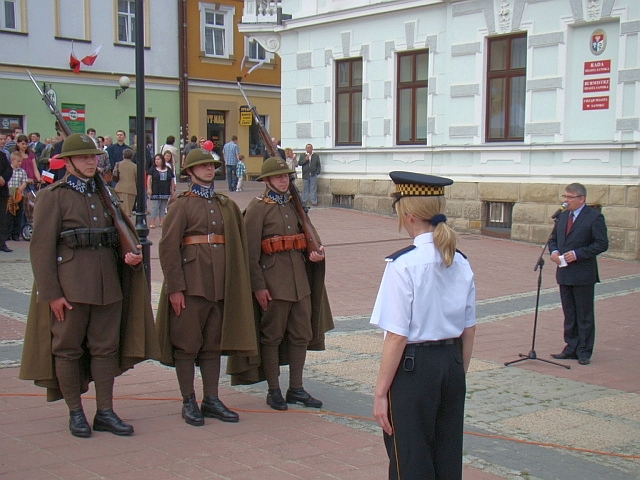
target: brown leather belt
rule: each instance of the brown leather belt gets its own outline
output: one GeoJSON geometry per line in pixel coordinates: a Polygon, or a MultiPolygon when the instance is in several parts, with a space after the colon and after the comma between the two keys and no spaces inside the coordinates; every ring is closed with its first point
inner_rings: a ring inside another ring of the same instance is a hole
{"type": "Polygon", "coordinates": [[[202,244],[225,244],[225,238],[223,235],[211,234],[207,235],[198,235],[188,236],[183,238],[183,245],[202,244]]]}
{"type": "Polygon", "coordinates": [[[306,238],[304,234],[296,234],[298,235],[284,236],[277,236],[264,239],[261,241],[262,252],[269,255],[280,252],[294,250],[304,250],[307,246],[306,238]]]}

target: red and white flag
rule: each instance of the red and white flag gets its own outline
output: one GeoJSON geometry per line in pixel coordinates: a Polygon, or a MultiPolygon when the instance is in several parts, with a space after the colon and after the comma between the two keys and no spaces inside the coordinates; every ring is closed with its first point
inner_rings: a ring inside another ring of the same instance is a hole
{"type": "Polygon", "coordinates": [[[99,46],[93,51],[88,55],[87,55],[80,60],[75,55],[73,47],[73,40],[71,47],[72,47],[69,62],[69,66],[75,73],[79,73],[82,64],[89,66],[93,65],[97,57],[102,45],[99,46]]]}

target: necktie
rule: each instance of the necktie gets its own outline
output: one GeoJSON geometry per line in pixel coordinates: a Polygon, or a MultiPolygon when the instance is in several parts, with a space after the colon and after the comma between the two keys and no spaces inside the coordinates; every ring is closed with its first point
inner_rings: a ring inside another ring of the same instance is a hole
{"type": "Polygon", "coordinates": [[[569,233],[572,227],[574,221],[574,217],[573,212],[571,212],[567,222],[565,234],[565,237],[569,233]]]}

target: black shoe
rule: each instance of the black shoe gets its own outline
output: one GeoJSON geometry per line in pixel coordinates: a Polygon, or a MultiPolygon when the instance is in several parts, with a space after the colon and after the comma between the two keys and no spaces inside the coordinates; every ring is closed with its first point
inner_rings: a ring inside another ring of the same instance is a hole
{"type": "Polygon", "coordinates": [[[195,426],[201,426],[205,424],[203,415],[198,406],[196,401],[195,394],[191,394],[183,397],[182,417],[187,424],[195,426]]]}
{"type": "Polygon", "coordinates": [[[323,404],[320,400],[316,399],[313,397],[301,387],[294,389],[290,389],[287,391],[286,398],[287,403],[294,404],[298,401],[308,407],[315,408],[321,408],[323,404]]]}
{"type": "Polygon", "coordinates": [[[588,358],[582,358],[578,360],[578,363],[581,365],[589,365],[590,363],[590,359],[588,358]]]}
{"type": "Polygon", "coordinates": [[[578,359],[577,355],[575,354],[569,354],[562,352],[558,354],[551,354],[551,357],[555,359],[571,359],[573,360],[578,359]]]}
{"type": "Polygon", "coordinates": [[[266,403],[273,409],[283,411],[288,409],[287,403],[282,396],[280,388],[276,389],[269,389],[268,394],[266,399],[266,403]]]}
{"type": "Polygon", "coordinates": [[[8,253],[12,252],[13,250],[9,248],[6,244],[4,244],[0,246],[0,251],[8,253]]]}
{"type": "Polygon", "coordinates": [[[201,404],[201,412],[204,417],[211,418],[216,418],[224,422],[235,423],[239,421],[239,416],[237,413],[230,410],[215,396],[205,396],[201,404]]]}
{"type": "Polygon", "coordinates": [[[86,438],[91,436],[91,429],[89,425],[85,415],[82,409],[78,409],[69,412],[69,427],[70,431],[73,436],[86,438]]]}
{"type": "Polygon", "coordinates": [[[93,429],[97,431],[106,431],[121,436],[129,436],[133,434],[134,430],[132,426],[122,421],[111,407],[110,409],[98,410],[96,413],[93,424],[93,429]]]}

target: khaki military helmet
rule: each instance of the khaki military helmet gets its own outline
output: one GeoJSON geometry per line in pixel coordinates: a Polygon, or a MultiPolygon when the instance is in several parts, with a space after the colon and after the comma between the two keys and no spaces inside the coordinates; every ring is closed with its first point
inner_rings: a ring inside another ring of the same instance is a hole
{"type": "Polygon", "coordinates": [[[104,151],[97,148],[93,139],[89,135],[76,133],[71,135],[65,139],[62,148],[62,152],[57,156],[60,158],[69,157],[79,155],[95,155],[104,154],[104,151]]]}
{"type": "Polygon", "coordinates": [[[218,155],[203,149],[197,148],[190,151],[186,158],[183,166],[181,170],[181,175],[185,175],[187,169],[198,165],[210,163],[214,163],[216,167],[222,164],[218,155]]]}
{"type": "Polygon", "coordinates": [[[290,174],[296,172],[288,167],[287,163],[282,158],[271,157],[263,162],[261,169],[261,175],[256,180],[260,180],[266,177],[274,176],[284,174],[290,174]]]}

